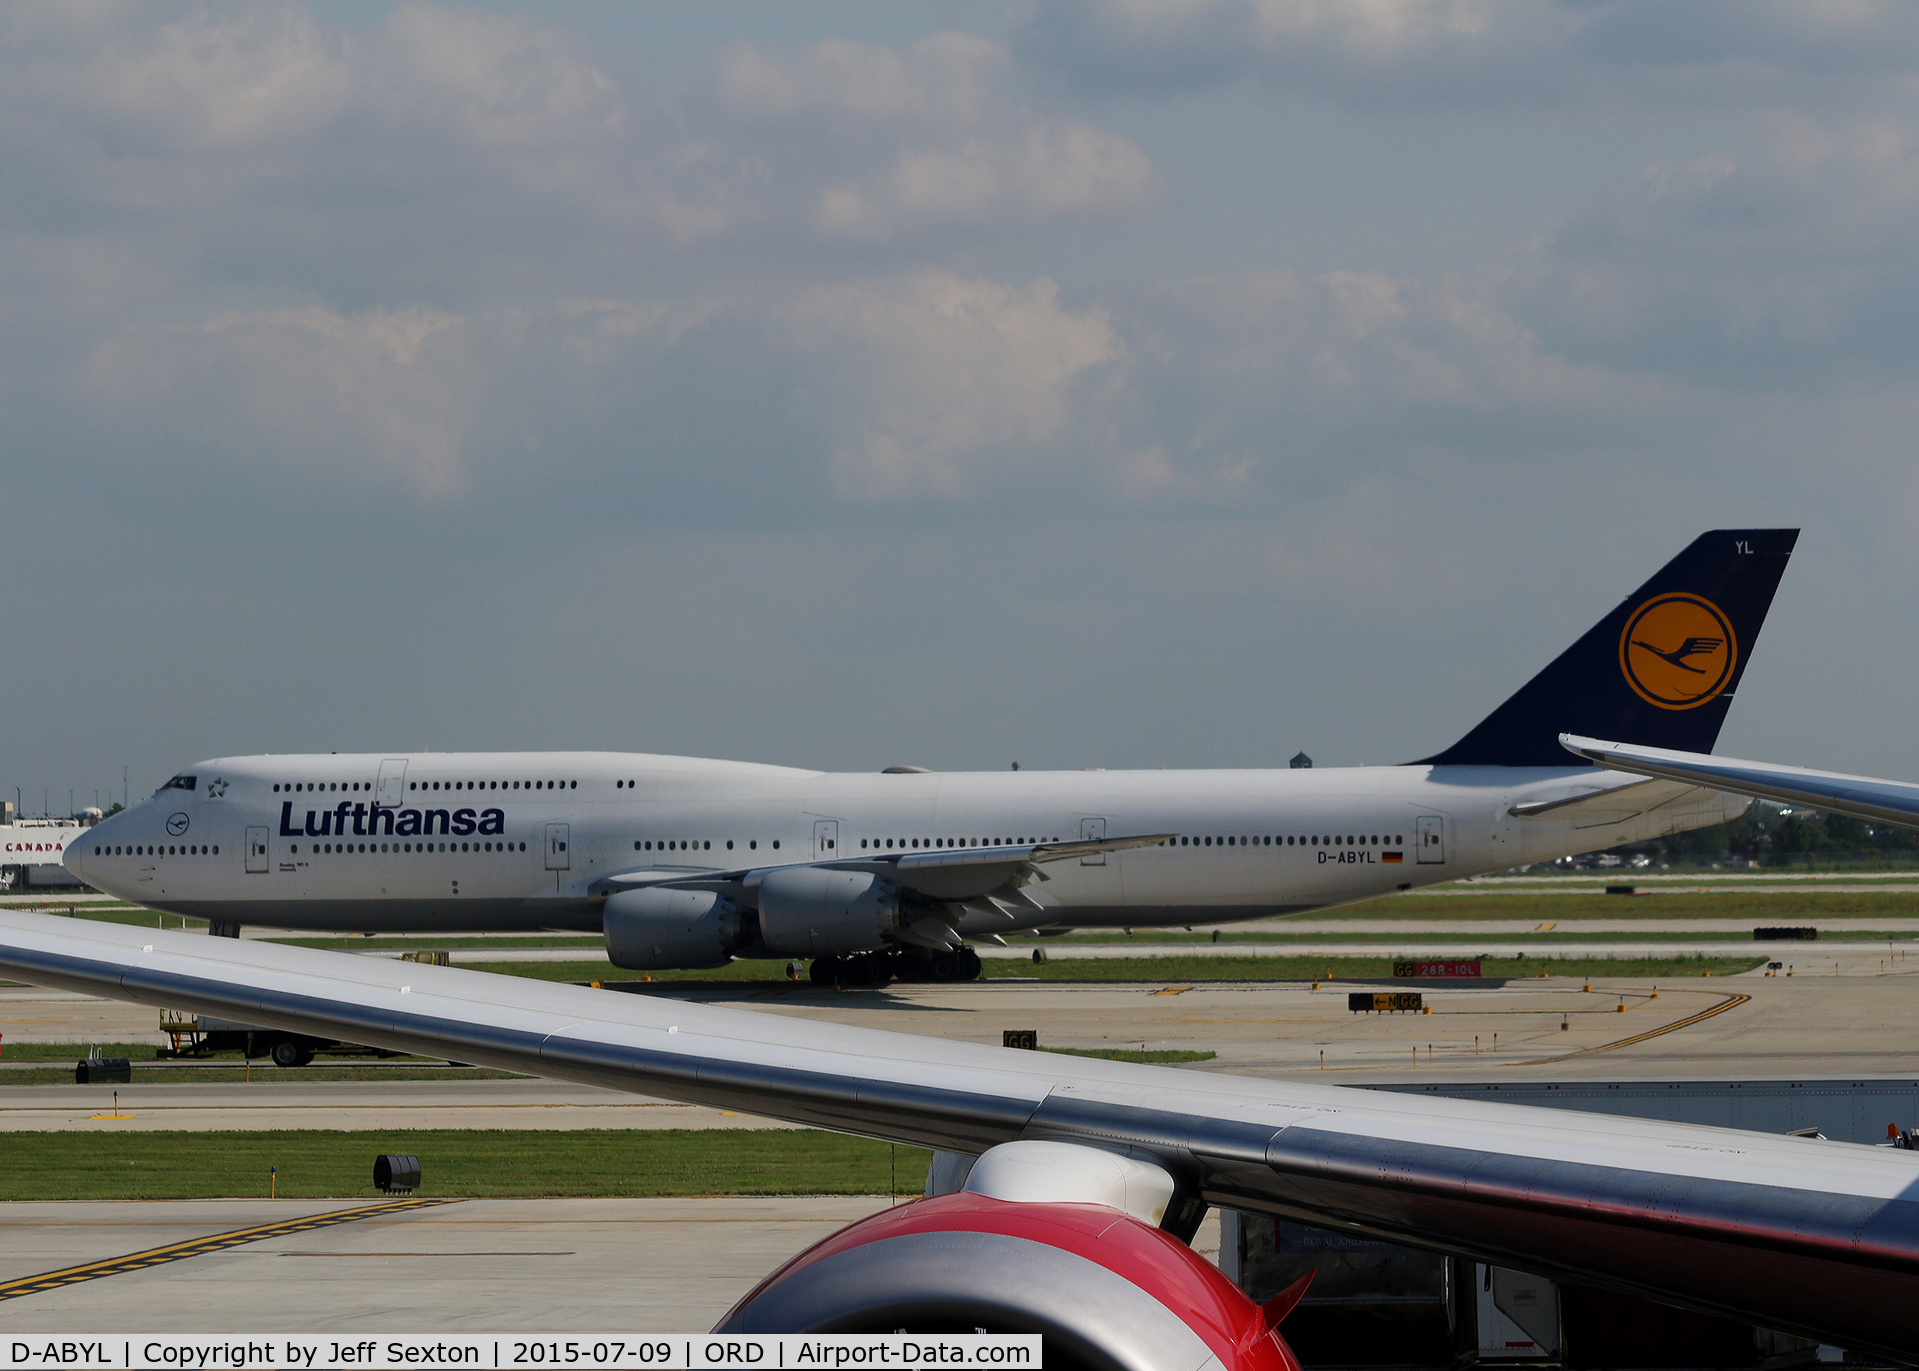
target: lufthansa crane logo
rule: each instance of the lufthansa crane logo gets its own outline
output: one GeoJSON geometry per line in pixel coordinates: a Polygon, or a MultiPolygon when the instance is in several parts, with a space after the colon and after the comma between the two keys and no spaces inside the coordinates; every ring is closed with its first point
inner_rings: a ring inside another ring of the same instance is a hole
{"type": "Polygon", "coordinates": [[[184,812],[175,812],[166,820],[165,827],[169,835],[177,837],[185,833],[190,825],[190,817],[184,812]]]}
{"type": "Polygon", "coordinates": [[[1683,710],[1702,705],[1720,695],[1731,681],[1737,660],[1737,640],[1728,619],[1716,605],[1700,596],[1672,592],[1646,601],[1629,617],[1619,643],[1620,666],[1627,681],[1640,697],[1662,709],[1683,710]]]}

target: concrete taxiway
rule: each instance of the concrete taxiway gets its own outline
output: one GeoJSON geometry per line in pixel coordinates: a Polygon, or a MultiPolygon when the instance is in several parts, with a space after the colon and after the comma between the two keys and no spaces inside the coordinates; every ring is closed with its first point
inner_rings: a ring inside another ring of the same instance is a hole
{"type": "MultiPolygon", "coordinates": [[[[646,1332],[704,1331],[777,1265],[834,1231],[893,1203],[885,1197],[466,1200],[353,1219],[306,1231],[273,1233],[250,1242],[100,1278],[74,1269],[226,1233],[376,1207],[367,1201],[194,1201],[0,1204],[0,1334],[43,1332],[335,1332],[350,1338],[372,1333],[459,1330],[646,1332]],[[73,1272],[71,1282],[9,1300],[9,1283],[62,1270],[73,1272]]],[[[1216,1260],[1220,1228],[1210,1215],[1194,1246],[1216,1260]]]]}

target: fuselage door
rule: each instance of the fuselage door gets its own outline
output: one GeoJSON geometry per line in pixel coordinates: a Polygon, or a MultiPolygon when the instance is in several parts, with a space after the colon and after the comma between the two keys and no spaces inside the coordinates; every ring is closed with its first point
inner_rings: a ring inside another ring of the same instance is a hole
{"type": "Polygon", "coordinates": [[[248,826],[246,830],[245,871],[252,874],[263,874],[269,871],[269,826],[248,826]]]}
{"type": "Polygon", "coordinates": [[[382,761],[376,783],[375,802],[377,806],[396,809],[402,806],[404,801],[407,758],[390,758],[382,761]]]}
{"type": "Polygon", "coordinates": [[[552,871],[570,870],[569,835],[569,824],[561,822],[554,822],[545,824],[545,869],[552,871]]]}
{"type": "Polygon", "coordinates": [[[1420,816],[1417,820],[1417,862],[1421,864],[1437,864],[1446,862],[1444,843],[1444,821],[1442,816],[1420,816]]]}
{"type": "Polygon", "coordinates": [[[814,824],[814,861],[831,860],[837,856],[837,821],[827,820],[817,820],[814,824]]]}
{"type": "MultiPolygon", "coordinates": [[[[1080,836],[1082,840],[1100,841],[1106,838],[1106,818],[1083,818],[1081,822],[1080,836]]],[[[1104,852],[1082,857],[1081,866],[1104,866],[1107,861],[1107,856],[1104,852]]]]}

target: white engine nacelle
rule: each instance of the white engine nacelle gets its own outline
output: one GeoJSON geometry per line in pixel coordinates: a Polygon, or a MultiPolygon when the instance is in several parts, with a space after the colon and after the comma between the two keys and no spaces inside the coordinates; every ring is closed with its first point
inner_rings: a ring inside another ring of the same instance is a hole
{"type": "Polygon", "coordinates": [[[603,932],[608,958],[618,968],[646,970],[725,966],[740,940],[740,917],[735,909],[714,892],[645,888],[616,893],[608,898],[603,909],[603,932]]]}
{"type": "Polygon", "coordinates": [[[1078,1145],[1022,1140],[991,1149],[976,1163],[962,1190],[880,1211],[810,1248],[764,1280],[721,1321],[714,1333],[996,1332],[1041,1334],[1047,1365],[1101,1371],[1299,1371],[1299,1364],[1274,1329],[1304,1283],[1262,1308],[1187,1245],[1154,1225],[1174,1191],[1173,1179],[1163,1168],[1078,1145]]]}
{"type": "Polygon", "coordinates": [[[769,872],[760,882],[758,897],[762,941],[776,953],[805,956],[870,951],[888,945],[886,936],[899,928],[898,895],[877,875],[866,872],[797,867],[769,872]]]}

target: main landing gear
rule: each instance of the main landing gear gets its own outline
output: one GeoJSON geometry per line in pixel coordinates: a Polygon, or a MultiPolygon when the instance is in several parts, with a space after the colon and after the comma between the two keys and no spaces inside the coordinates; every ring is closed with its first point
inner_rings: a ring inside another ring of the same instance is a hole
{"type": "Polygon", "coordinates": [[[978,980],[982,972],[981,959],[971,947],[962,947],[950,950],[911,950],[861,953],[848,956],[823,956],[813,960],[809,974],[813,984],[824,987],[838,986],[844,989],[877,987],[894,980],[910,983],[951,983],[978,980]]]}

